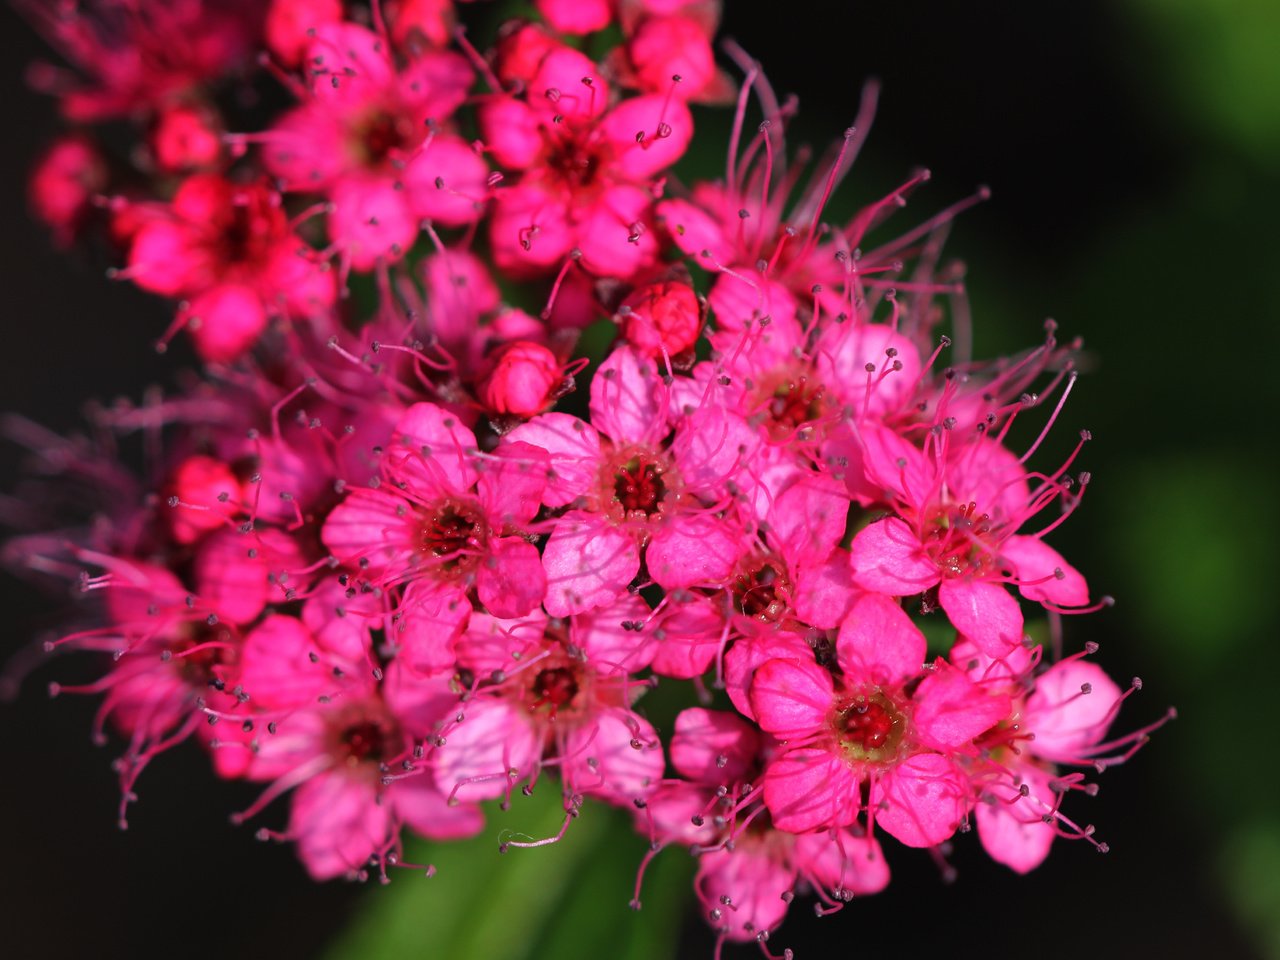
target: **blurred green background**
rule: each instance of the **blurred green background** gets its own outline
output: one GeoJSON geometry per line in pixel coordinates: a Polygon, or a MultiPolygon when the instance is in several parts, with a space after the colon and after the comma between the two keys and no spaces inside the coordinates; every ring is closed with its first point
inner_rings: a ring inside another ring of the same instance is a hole
{"type": "MultiPolygon", "coordinates": [[[[850,123],[863,78],[876,74],[885,84],[877,127],[844,189],[848,202],[873,200],[917,164],[931,167],[935,178],[899,219],[905,227],[987,182],[994,198],[959,221],[947,249],[967,262],[979,356],[1035,343],[1046,315],[1085,339],[1092,361],[1055,432],[1059,450],[1083,427],[1095,435],[1080,465],[1094,476],[1085,505],[1054,542],[1117,607],[1067,626],[1068,647],[1099,641],[1101,662],[1116,678],[1143,677],[1116,729],[1139,727],[1174,703],[1181,715],[1129,764],[1106,772],[1099,797],[1073,806],[1112,846],[1105,858],[1078,844],[1059,844],[1045,867],[1022,879],[985,860],[972,837],[957,840],[958,882],[945,886],[926,855],[894,849],[891,891],[818,921],[802,902],[772,943],[812,957],[822,948],[912,956],[1018,950],[1044,957],[1280,957],[1280,807],[1271,590],[1277,589],[1276,374],[1280,293],[1280,5],[1271,0],[1120,0],[1116,2],[792,3],[777,7],[729,0],[724,29],[763,62],[775,87],[800,94],[803,115],[793,138],[823,146],[850,123]]],[[[431,881],[404,871],[389,888],[309,884],[287,849],[260,846],[224,818],[246,795],[239,785],[213,782],[196,750],[183,750],[148,769],[129,835],[115,833],[109,754],[87,744],[92,704],[44,700],[47,667],[0,716],[0,811],[5,833],[0,905],[10,957],[137,955],[509,958],[710,956],[712,941],[681,895],[693,864],[676,849],[657,859],[638,918],[626,909],[642,846],[619,815],[592,807],[557,849],[496,854],[498,830],[554,830],[557,811],[528,800],[473,843],[422,853],[441,870],[431,881]]],[[[10,147],[0,158],[8,337],[0,406],[67,430],[87,397],[131,394],[172,374],[144,345],[166,321],[164,306],[102,279],[96,260],[57,256],[23,214],[22,177],[53,122],[47,102],[20,91],[21,71],[39,46],[6,9],[0,63],[10,147]]],[[[58,606],[6,581],[7,653],[56,622],[58,606]]],[[[691,166],[717,165],[724,146],[707,125],[691,166]]],[[[5,450],[4,480],[10,489],[17,454],[5,450]]]]}

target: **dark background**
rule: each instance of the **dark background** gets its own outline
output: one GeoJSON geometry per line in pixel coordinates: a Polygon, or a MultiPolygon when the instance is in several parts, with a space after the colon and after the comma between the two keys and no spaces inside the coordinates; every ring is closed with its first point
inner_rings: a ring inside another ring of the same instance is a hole
{"type": "MultiPolygon", "coordinates": [[[[987,183],[994,198],[960,219],[947,249],[968,262],[979,355],[1035,343],[1049,314],[1091,347],[1097,368],[1079,384],[1057,434],[1064,445],[1083,426],[1096,435],[1082,465],[1096,480],[1084,507],[1054,540],[1100,591],[1118,596],[1116,609],[1067,625],[1070,649],[1094,638],[1113,677],[1145,680],[1116,727],[1136,728],[1175,703],[1182,714],[1128,765],[1106,772],[1099,797],[1072,806],[1112,847],[1103,857],[1084,844],[1059,843],[1044,868],[1021,878],[985,859],[974,837],[957,838],[958,882],[945,886],[927,855],[895,849],[890,891],[818,922],[801,903],[773,943],[812,957],[823,943],[861,954],[907,956],[1018,953],[1047,957],[1280,957],[1280,844],[1271,599],[1276,589],[1275,383],[1280,142],[1280,26],[1264,2],[822,3],[750,4],[729,0],[724,31],[762,60],[774,87],[802,98],[796,136],[822,147],[851,122],[863,78],[877,75],[885,85],[875,130],[844,190],[853,200],[871,201],[918,164],[935,174],[904,215],[904,227],[987,183]]],[[[95,704],[79,698],[47,699],[44,686],[83,669],[66,660],[31,675],[15,703],[0,704],[0,940],[8,957],[315,955],[370,889],[308,882],[288,849],[261,846],[225,817],[254,794],[213,779],[197,749],[177,749],[146,770],[128,834],[116,831],[113,747],[94,749],[87,736],[95,704]]],[[[139,394],[147,383],[169,381],[182,349],[160,359],[146,347],[168,322],[168,306],[102,276],[109,261],[98,254],[58,254],[25,212],[24,179],[37,150],[58,127],[53,103],[25,90],[23,68],[43,48],[20,18],[0,6],[0,124],[8,141],[0,156],[1,289],[5,314],[0,406],[66,432],[87,399],[139,394]]],[[[5,655],[55,627],[67,597],[47,598],[4,576],[5,655]]],[[[711,938],[693,918],[681,954],[710,956],[711,938]]],[[[11,490],[20,452],[5,446],[3,490],[11,490]]]]}

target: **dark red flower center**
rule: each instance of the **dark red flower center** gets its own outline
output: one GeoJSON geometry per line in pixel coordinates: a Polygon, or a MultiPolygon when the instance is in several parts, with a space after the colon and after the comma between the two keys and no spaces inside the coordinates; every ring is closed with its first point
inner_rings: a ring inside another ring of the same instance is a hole
{"type": "Polygon", "coordinates": [[[617,468],[614,477],[614,498],[627,514],[638,512],[650,517],[658,512],[667,493],[667,485],[663,476],[664,470],[662,464],[644,455],[636,455],[617,468]]]}
{"type": "Polygon", "coordinates": [[[790,584],[785,575],[771,564],[765,563],[752,572],[738,575],[735,579],[733,589],[736,607],[744,615],[764,622],[775,623],[783,618],[789,606],[790,584]]]}
{"type": "Polygon", "coordinates": [[[439,570],[450,573],[464,570],[473,563],[484,538],[485,530],[483,519],[477,510],[468,505],[451,501],[438,505],[430,512],[421,529],[419,542],[422,550],[436,560],[439,570]]]}
{"type": "Polygon", "coordinates": [[[379,110],[368,115],[356,131],[357,151],[363,164],[371,168],[379,166],[394,154],[404,152],[416,146],[407,135],[400,117],[388,110],[379,110]]]}
{"type": "Polygon", "coordinates": [[[573,669],[566,667],[555,667],[541,670],[535,678],[531,689],[534,697],[533,708],[549,705],[553,715],[560,709],[570,705],[579,692],[579,685],[573,669]]]}
{"type": "Polygon", "coordinates": [[[821,384],[804,375],[784,380],[775,387],[767,408],[771,423],[770,428],[772,433],[781,436],[789,435],[797,428],[822,416],[825,410],[825,394],[821,384]]]}
{"type": "Polygon", "coordinates": [[[883,693],[855,697],[837,713],[834,724],[838,738],[850,758],[859,761],[884,762],[893,759],[905,732],[905,718],[899,710],[883,693]]]}

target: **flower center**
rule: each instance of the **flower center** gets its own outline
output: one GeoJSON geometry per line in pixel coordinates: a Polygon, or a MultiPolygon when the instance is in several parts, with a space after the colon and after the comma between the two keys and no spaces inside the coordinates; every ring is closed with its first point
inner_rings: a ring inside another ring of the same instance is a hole
{"type": "Polygon", "coordinates": [[[745,616],[769,623],[776,623],[784,617],[789,606],[790,584],[783,573],[769,563],[765,563],[752,572],[737,575],[733,588],[736,608],[745,616]]]}
{"type": "Polygon", "coordinates": [[[905,717],[885,695],[878,692],[871,695],[861,695],[854,698],[838,711],[834,720],[835,731],[848,759],[861,762],[886,762],[894,759],[905,732],[905,717]]]}
{"type": "Polygon", "coordinates": [[[409,142],[399,118],[392,112],[385,110],[379,110],[370,114],[355,130],[354,147],[361,163],[370,168],[377,168],[394,153],[401,152],[414,145],[409,142]]]}
{"type": "Polygon", "coordinates": [[[421,527],[419,542],[422,550],[436,561],[437,569],[446,573],[456,573],[469,568],[474,562],[485,533],[483,520],[478,511],[467,505],[450,501],[436,506],[421,527]]]}
{"type": "Polygon", "coordinates": [[[570,703],[578,693],[579,686],[572,670],[566,667],[543,669],[536,676],[533,686],[533,692],[536,698],[535,705],[550,704],[556,709],[570,703]]]}
{"type": "Polygon", "coordinates": [[[990,514],[978,514],[976,502],[936,506],[928,515],[925,543],[927,551],[937,564],[944,577],[953,578],[965,575],[983,575],[991,572],[996,564],[996,550],[992,542],[994,526],[990,514]]]}
{"type": "Polygon", "coordinates": [[[628,515],[641,512],[645,517],[650,517],[659,511],[668,491],[662,463],[644,455],[636,455],[625,462],[615,472],[613,485],[614,499],[628,515]]]}

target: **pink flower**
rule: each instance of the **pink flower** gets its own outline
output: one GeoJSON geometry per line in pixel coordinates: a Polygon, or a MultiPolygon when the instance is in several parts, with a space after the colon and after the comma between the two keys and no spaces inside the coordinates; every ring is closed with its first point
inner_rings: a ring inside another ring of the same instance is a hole
{"type": "Polygon", "coordinates": [[[909,846],[933,846],[950,837],[964,819],[968,809],[968,784],[953,756],[972,747],[972,740],[1008,714],[1009,698],[987,693],[943,661],[924,673],[925,640],[895,602],[871,593],[858,599],[841,627],[836,646],[838,678],[811,659],[773,659],[756,668],[750,689],[752,711],[762,728],[779,739],[785,747],[767,766],[763,783],[764,799],[778,828],[795,832],[853,824],[859,815],[862,784],[870,784],[868,819],[909,846]]]}
{"type": "Polygon", "coordinates": [[[610,106],[610,89],[592,62],[582,54],[566,47],[554,46],[542,52],[523,99],[498,93],[481,103],[478,116],[485,145],[499,165],[522,174],[517,182],[497,190],[489,234],[498,268],[514,276],[534,276],[561,265],[573,254],[583,268],[598,276],[630,277],[655,262],[659,247],[650,227],[650,211],[659,175],[682,155],[692,135],[692,118],[684,104],[655,95],[635,97],[610,106]]]}
{"type": "Polygon", "coordinates": [[[543,414],[514,429],[504,441],[527,443],[547,451],[553,475],[541,495],[548,507],[571,507],[556,524],[543,552],[548,588],[546,610],[557,617],[586,611],[617,598],[639,571],[642,549],[650,577],[667,590],[719,585],[728,580],[744,544],[740,525],[709,510],[704,504],[724,496],[727,482],[739,466],[742,452],[723,440],[733,434],[733,414],[719,410],[699,441],[697,424],[680,423],[669,445],[663,441],[671,431],[662,384],[651,361],[622,346],[606,359],[591,382],[592,425],[560,413],[543,414]]]}
{"type": "Polygon", "coordinates": [[[432,755],[436,779],[455,797],[466,800],[509,794],[513,786],[546,766],[555,766],[563,781],[566,798],[582,792],[622,804],[645,796],[663,773],[663,757],[658,735],[630,706],[643,687],[628,675],[647,666],[653,655],[654,639],[642,626],[650,610],[641,599],[627,595],[611,604],[565,622],[548,620],[540,611],[509,621],[478,615],[473,617],[471,628],[458,644],[458,666],[475,679],[476,689],[459,711],[459,720],[444,730],[442,743],[432,755]]]}
{"type": "Polygon", "coordinates": [[[187,300],[180,313],[203,359],[224,363],[239,357],[256,342],[271,316],[303,317],[327,312],[337,295],[332,275],[291,230],[277,194],[262,184],[238,186],[214,174],[197,174],[184,181],[169,205],[160,208],[133,234],[127,269],[119,274],[151,292],[187,300]]]}
{"type": "Polygon", "coordinates": [[[331,23],[316,27],[304,54],[308,81],[304,104],[285,114],[263,139],[265,167],[291,191],[325,192],[331,201],[328,223],[331,238],[355,270],[370,270],[378,261],[398,261],[417,236],[419,220],[430,219],[449,226],[475,222],[487,196],[487,165],[459,138],[441,126],[462,102],[472,81],[472,71],[462,56],[443,50],[418,50],[401,69],[384,41],[368,29],[349,23],[331,23]]]}
{"type": "Polygon", "coordinates": [[[53,232],[55,242],[62,246],[69,245],[77,236],[92,213],[93,199],[106,187],[108,176],[105,160],[96,145],[86,136],[73,134],[60,137],[46,149],[32,171],[28,193],[32,213],[53,232]]]}
{"type": "Polygon", "coordinates": [[[352,490],[329,515],[320,533],[324,543],[339,561],[382,588],[405,586],[393,639],[414,668],[431,673],[451,666],[453,640],[464,627],[472,606],[467,594],[473,587],[481,604],[494,616],[515,617],[527,614],[542,602],[546,584],[537,549],[523,536],[538,509],[547,478],[546,454],[527,443],[507,443],[495,456],[479,457],[474,435],[443,408],[421,402],[407,409],[395,427],[393,443],[382,459],[385,484],[352,490]]]}

